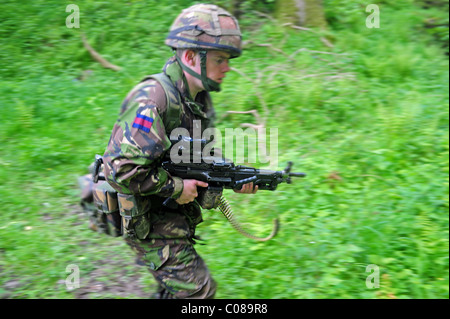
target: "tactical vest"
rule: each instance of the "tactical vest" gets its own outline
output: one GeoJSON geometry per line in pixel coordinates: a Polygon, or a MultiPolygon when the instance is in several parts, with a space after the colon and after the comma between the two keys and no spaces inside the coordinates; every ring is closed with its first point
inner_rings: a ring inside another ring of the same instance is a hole
{"type": "Polygon", "coordinates": [[[170,135],[171,131],[179,126],[181,122],[181,118],[182,103],[180,94],[178,90],[174,85],[169,77],[164,73],[157,73],[159,74],[150,75],[144,78],[141,83],[146,81],[150,79],[153,79],[159,82],[164,90],[166,96],[167,104],[167,109],[164,115],[163,120],[166,130],[166,135],[170,135]]]}
{"type": "MultiPolygon", "coordinates": [[[[96,171],[79,178],[79,182],[82,193],[81,205],[88,214],[90,222],[90,229],[116,237],[121,235],[125,238],[140,239],[145,239],[150,231],[150,222],[149,209],[151,204],[149,198],[144,196],[121,194],[111,187],[106,181],[102,180],[95,182],[93,181],[96,171]]],[[[162,118],[166,129],[166,134],[170,135],[171,131],[176,128],[181,124],[181,120],[182,100],[179,92],[170,79],[165,73],[156,74],[147,76],[139,83],[152,79],[159,82],[164,90],[167,103],[167,109],[162,118]]],[[[100,172],[103,172],[103,165],[101,165],[100,172]]]]}

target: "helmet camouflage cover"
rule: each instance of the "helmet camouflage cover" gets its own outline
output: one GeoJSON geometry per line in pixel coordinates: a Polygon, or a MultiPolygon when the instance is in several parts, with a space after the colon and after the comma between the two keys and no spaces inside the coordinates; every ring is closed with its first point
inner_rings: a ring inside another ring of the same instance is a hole
{"type": "Polygon", "coordinates": [[[215,5],[203,4],[198,4],[185,9],[175,20],[170,29],[170,32],[164,43],[174,49],[219,50],[228,52],[234,58],[241,55],[241,33],[237,19],[227,11],[215,5]]]}

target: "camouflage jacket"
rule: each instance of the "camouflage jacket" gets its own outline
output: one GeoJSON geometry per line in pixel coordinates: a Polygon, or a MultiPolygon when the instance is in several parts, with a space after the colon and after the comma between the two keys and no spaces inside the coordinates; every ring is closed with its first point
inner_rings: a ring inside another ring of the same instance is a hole
{"type": "MultiPolygon", "coordinates": [[[[166,131],[168,104],[164,89],[158,81],[150,78],[143,81],[133,88],[122,104],[119,118],[115,124],[106,150],[103,157],[105,176],[109,184],[120,193],[149,197],[151,204],[151,225],[150,238],[185,238],[194,236],[195,226],[202,221],[200,206],[195,202],[185,205],[181,205],[178,210],[174,211],[162,206],[162,202],[168,197],[177,198],[181,195],[183,188],[183,183],[182,179],[172,176],[160,166],[162,158],[170,148],[171,144],[169,139],[170,133],[166,131]]],[[[195,101],[192,100],[184,74],[175,57],[171,57],[162,70],[173,83],[173,93],[178,94],[181,99],[180,120],[180,126],[188,130],[193,137],[194,121],[201,124],[201,131],[213,125],[214,111],[209,93],[205,91],[198,93],[195,101]]]]}

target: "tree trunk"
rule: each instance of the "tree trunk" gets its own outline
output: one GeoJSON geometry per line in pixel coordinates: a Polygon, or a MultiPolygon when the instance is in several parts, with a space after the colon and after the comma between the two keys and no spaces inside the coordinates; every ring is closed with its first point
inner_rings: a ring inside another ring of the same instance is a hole
{"type": "Polygon", "coordinates": [[[223,6],[223,8],[230,12],[234,16],[239,20],[243,12],[241,8],[241,6],[244,1],[245,0],[232,0],[228,2],[227,3],[227,4],[223,6]]]}
{"type": "Polygon", "coordinates": [[[315,27],[325,29],[327,25],[324,12],[322,0],[276,0],[276,17],[283,23],[292,23],[300,26],[309,27],[315,27]]]}

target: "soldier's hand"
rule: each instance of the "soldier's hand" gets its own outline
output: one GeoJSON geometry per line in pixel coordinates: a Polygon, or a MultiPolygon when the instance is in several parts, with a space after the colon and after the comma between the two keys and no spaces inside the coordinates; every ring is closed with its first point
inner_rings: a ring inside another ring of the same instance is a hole
{"type": "Polygon", "coordinates": [[[197,188],[197,186],[204,187],[208,187],[208,184],[204,182],[192,179],[186,179],[182,181],[184,186],[181,196],[176,200],[177,203],[181,205],[189,203],[195,200],[195,199],[198,195],[197,188]]]}
{"type": "Polygon", "coordinates": [[[241,189],[242,190],[238,190],[234,189],[235,194],[236,193],[247,194],[254,194],[257,192],[258,188],[257,184],[254,188],[253,182],[245,184],[244,184],[241,189]]]}

